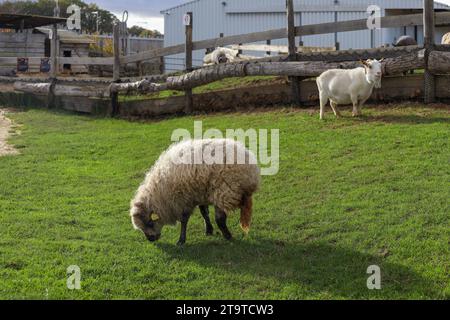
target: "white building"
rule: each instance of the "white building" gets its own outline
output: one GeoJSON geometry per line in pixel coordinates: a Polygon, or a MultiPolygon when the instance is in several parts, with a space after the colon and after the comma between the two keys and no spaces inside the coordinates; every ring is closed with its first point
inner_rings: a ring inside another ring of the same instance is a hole
{"type": "MultiPolygon", "coordinates": [[[[193,12],[194,28],[193,33],[194,41],[216,38],[222,35],[228,36],[269,30],[286,27],[286,17],[285,0],[194,0],[162,11],[165,22],[165,47],[181,44],[185,42],[185,35],[183,23],[183,15],[188,12],[193,12]]],[[[369,5],[376,5],[380,7],[382,16],[405,14],[420,13],[423,7],[423,0],[294,0],[296,25],[305,25],[348,20],[366,19],[370,16],[367,12],[369,5]]],[[[401,35],[410,35],[418,40],[418,44],[423,43],[423,27],[414,27],[383,29],[372,32],[368,30],[308,36],[297,39],[297,43],[303,42],[304,46],[332,47],[338,41],[341,49],[358,49],[376,47],[386,44],[393,44],[401,35]]],[[[166,62],[167,71],[184,69],[184,54],[167,57],[166,62]]],[[[205,52],[201,50],[194,53],[194,65],[200,65],[205,52]]],[[[437,28],[436,41],[440,41],[442,35],[450,31],[450,27],[437,28]]],[[[441,10],[450,10],[449,6],[436,2],[435,8],[441,10]]],[[[288,40],[273,40],[272,45],[286,45],[288,40]]],[[[254,55],[258,55],[254,52],[245,52],[254,55]]]]}

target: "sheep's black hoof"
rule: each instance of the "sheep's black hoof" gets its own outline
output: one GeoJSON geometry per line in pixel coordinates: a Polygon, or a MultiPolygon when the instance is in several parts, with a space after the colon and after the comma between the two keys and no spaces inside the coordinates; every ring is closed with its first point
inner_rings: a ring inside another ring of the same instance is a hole
{"type": "Polygon", "coordinates": [[[214,229],[212,228],[208,229],[207,229],[205,233],[206,233],[206,236],[212,236],[214,233],[214,229]]]}
{"type": "Polygon", "coordinates": [[[223,235],[224,237],[227,241],[231,241],[233,238],[231,234],[232,233],[228,233],[223,235]]]}
{"type": "Polygon", "coordinates": [[[181,240],[177,242],[177,246],[179,247],[183,247],[184,246],[186,242],[181,240]]]}

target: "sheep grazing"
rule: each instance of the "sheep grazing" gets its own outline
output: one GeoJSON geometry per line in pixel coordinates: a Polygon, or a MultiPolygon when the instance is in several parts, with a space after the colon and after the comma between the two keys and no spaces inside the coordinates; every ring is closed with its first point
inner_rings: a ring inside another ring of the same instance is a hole
{"type": "Polygon", "coordinates": [[[392,45],[395,47],[401,47],[408,46],[417,45],[417,41],[412,37],[407,35],[403,36],[402,36],[392,45]]]}
{"type": "Polygon", "coordinates": [[[442,39],[442,44],[446,45],[450,45],[450,32],[446,34],[445,34],[442,39]]]}
{"type": "Polygon", "coordinates": [[[162,154],[159,159],[150,170],[131,203],[130,213],[133,226],[144,233],[148,240],[152,242],[156,241],[160,238],[163,225],[173,225],[181,221],[181,234],[178,244],[183,245],[186,241],[186,233],[188,221],[195,208],[199,205],[206,225],[206,233],[211,236],[213,229],[209,217],[208,205],[214,205],[216,222],[224,237],[229,240],[233,238],[226,224],[227,216],[237,209],[241,210],[240,220],[242,228],[247,234],[250,228],[252,213],[252,196],[258,189],[260,182],[260,171],[255,155],[245,148],[243,144],[227,139],[211,139],[207,140],[191,140],[175,144],[162,154]]]}
{"type": "Polygon", "coordinates": [[[381,88],[382,68],[381,62],[385,59],[379,60],[370,60],[362,61],[363,67],[349,70],[337,69],[332,69],[325,72],[317,79],[317,85],[319,90],[320,104],[320,119],[324,119],[325,107],[329,101],[336,117],[340,117],[340,114],[336,107],[341,104],[353,104],[353,116],[357,116],[361,115],[361,107],[368,99],[372,94],[374,87],[381,88]]]}

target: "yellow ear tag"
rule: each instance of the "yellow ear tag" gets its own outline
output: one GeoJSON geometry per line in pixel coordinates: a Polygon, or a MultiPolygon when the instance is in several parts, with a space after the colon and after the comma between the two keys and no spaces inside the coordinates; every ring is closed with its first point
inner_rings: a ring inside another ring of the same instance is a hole
{"type": "Polygon", "coordinates": [[[158,221],[160,219],[159,215],[155,214],[151,214],[150,219],[153,221],[158,221]]]}

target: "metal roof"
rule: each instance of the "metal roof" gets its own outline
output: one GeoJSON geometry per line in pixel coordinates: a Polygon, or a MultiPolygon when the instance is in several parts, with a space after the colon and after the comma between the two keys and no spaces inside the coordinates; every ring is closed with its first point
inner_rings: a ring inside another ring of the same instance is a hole
{"type": "MultiPolygon", "coordinates": [[[[193,1],[188,1],[161,11],[160,13],[163,14],[169,13],[172,10],[180,8],[203,0],[191,0],[193,1]]],[[[445,9],[449,10],[450,6],[435,0],[434,2],[435,4],[435,9],[445,9]]],[[[284,11],[285,9],[285,4],[281,2],[280,7],[282,7],[284,11]]],[[[327,6],[323,7],[325,8],[321,8],[322,10],[325,9],[328,11],[334,11],[327,8],[326,9],[327,6]]],[[[313,5],[308,5],[308,7],[314,7],[318,7],[313,5]]],[[[405,2],[405,8],[409,6],[405,2]]],[[[267,9],[262,9],[263,11],[267,11],[267,9]]],[[[310,2],[314,3],[314,0],[310,2]]],[[[261,9],[262,8],[258,9],[261,10],[261,9]]]]}
{"type": "Polygon", "coordinates": [[[163,10],[159,13],[164,14],[169,11],[174,9],[188,5],[196,2],[200,1],[202,0],[194,0],[186,2],[185,2],[176,6],[163,10]]]}
{"type": "Polygon", "coordinates": [[[66,23],[66,19],[62,18],[57,18],[45,16],[32,15],[14,14],[4,13],[0,13],[0,28],[15,29],[32,29],[38,27],[55,24],[59,24],[66,23]]]}
{"type": "MultiPolygon", "coordinates": [[[[86,35],[80,35],[72,31],[62,29],[58,29],[58,34],[59,38],[62,43],[83,44],[92,44],[96,42],[88,36],[86,35]]],[[[51,29],[42,27],[38,28],[35,29],[39,31],[39,32],[47,34],[47,35],[51,33],[51,29]]]]}

